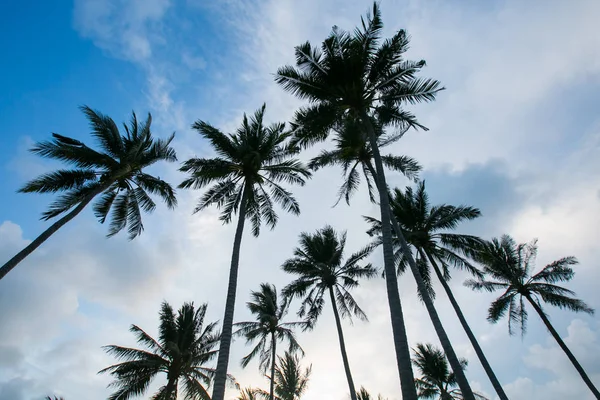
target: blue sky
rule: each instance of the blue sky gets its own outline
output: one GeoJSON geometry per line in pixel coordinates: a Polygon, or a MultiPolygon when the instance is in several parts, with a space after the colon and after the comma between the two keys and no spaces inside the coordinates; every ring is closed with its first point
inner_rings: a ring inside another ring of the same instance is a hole
{"type": "MultiPolygon", "coordinates": [[[[600,40],[596,28],[600,7],[596,1],[531,1],[457,2],[404,0],[382,2],[386,36],[403,27],[413,36],[409,58],[428,60],[422,75],[440,79],[447,88],[435,102],[412,109],[431,131],[409,134],[390,150],[417,158],[425,168],[423,175],[433,202],[469,203],[482,209],[484,217],[463,226],[463,231],[487,237],[509,233],[521,242],[539,238],[539,266],[565,255],[576,255],[581,263],[571,287],[593,307],[600,307],[595,284],[599,278],[597,241],[600,234],[600,118],[596,109],[600,99],[600,40]]],[[[6,4],[0,17],[0,124],[0,260],[8,259],[48,225],[37,219],[51,197],[15,193],[25,181],[57,166],[28,154],[27,148],[55,132],[88,141],[88,126],[77,106],[87,104],[122,122],[135,110],[140,115],[152,112],[155,136],[178,132],[174,143],[180,159],[212,153],[188,127],[197,119],[204,119],[225,130],[235,130],[244,111],[251,113],[265,101],[270,121],[286,121],[301,103],[275,85],[271,74],[282,64],[293,62],[293,46],[308,40],[320,42],[334,23],[350,30],[369,6],[363,1],[230,0],[208,5],[200,0],[77,0],[6,4]]],[[[169,212],[163,205],[145,219],[146,232],[132,243],[120,235],[109,240],[89,210],[71,222],[0,283],[0,400],[38,400],[48,394],[64,395],[66,399],[106,399],[110,379],[95,373],[113,361],[99,347],[108,343],[134,345],[127,328],[133,322],[155,334],[159,304],[164,298],[177,307],[184,301],[209,302],[209,320],[221,320],[233,228],[219,223],[217,210],[190,215],[199,193],[180,192],[178,209],[169,212]]],[[[451,284],[474,330],[511,399],[592,399],[540,322],[531,314],[526,338],[508,337],[506,324],[488,325],[485,315],[491,296],[473,294],[462,286],[465,275],[456,273],[451,284]]],[[[259,239],[244,236],[236,319],[249,318],[244,306],[248,293],[266,279],[281,287],[290,280],[277,267],[289,256],[301,231],[311,231],[329,223],[348,232],[350,251],[363,246],[366,239],[361,214],[377,215],[366,197],[356,196],[351,207],[328,208],[334,201],[339,171],[319,171],[307,187],[295,190],[303,210],[301,219],[283,215],[275,232],[265,231],[259,239]]],[[[367,282],[355,295],[370,316],[369,324],[344,325],[355,382],[394,400],[399,399],[397,379],[389,349],[391,339],[382,281],[367,282]]],[[[306,400],[348,398],[332,320],[327,312],[314,333],[299,336],[314,371],[306,400]]],[[[554,324],[595,381],[600,385],[600,325],[596,318],[549,309],[554,324]]],[[[468,376],[475,388],[493,397],[490,385],[452,314],[444,296],[435,301],[458,353],[470,360],[468,376]]],[[[411,343],[436,340],[409,278],[399,280],[411,343]]],[[[240,340],[232,346],[231,370],[243,386],[267,386],[254,365],[242,371],[237,361],[249,351],[240,340]]],[[[173,165],[157,167],[155,172],[176,185],[182,178],[173,165]]],[[[406,186],[404,178],[389,177],[393,185],[406,186]]]]}

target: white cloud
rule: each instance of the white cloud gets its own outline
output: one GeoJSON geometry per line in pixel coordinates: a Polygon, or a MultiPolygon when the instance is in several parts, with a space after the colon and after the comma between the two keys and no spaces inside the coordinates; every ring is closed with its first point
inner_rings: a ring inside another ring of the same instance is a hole
{"type": "MultiPolygon", "coordinates": [[[[382,3],[387,34],[404,26],[414,38],[409,57],[429,61],[423,74],[441,79],[448,88],[436,102],[416,109],[419,116],[432,130],[428,133],[412,133],[393,150],[419,158],[431,172],[439,172],[436,202],[455,201],[457,188],[471,192],[490,190],[483,183],[497,179],[501,204],[485,196],[476,196],[494,215],[493,224],[476,227],[482,236],[507,232],[522,240],[540,237],[540,264],[566,254],[577,254],[582,264],[572,287],[595,307],[599,299],[592,285],[598,280],[596,240],[599,226],[597,164],[600,154],[595,126],[584,132],[557,131],[564,116],[547,112],[546,105],[563,101],[561,93],[578,85],[598,85],[598,39],[594,24],[600,13],[597,2],[583,0],[572,4],[557,1],[524,3],[515,1],[459,7],[441,2],[382,3]],[[546,139],[562,150],[558,163],[554,154],[546,139]],[[505,197],[500,196],[513,184],[519,187],[505,197]],[[476,173],[483,184],[472,185],[476,173]],[[444,172],[454,173],[445,182],[444,172]]],[[[105,230],[86,212],[61,231],[0,283],[0,353],[15,368],[0,367],[0,400],[30,399],[52,393],[92,400],[106,398],[109,378],[95,373],[113,361],[99,350],[104,343],[134,344],[126,328],[133,322],[155,333],[158,305],[164,298],[177,307],[184,301],[209,302],[209,320],[221,319],[234,227],[222,227],[214,210],[190,216],[197,193],[180,193],[180,207],[173,213],[162,208],[146,220],[146,233],[131,243],[121,237],[105,240],[105,230]]],[[[179,130],[176,144],[180,158],[210,153],[186,128],[198,116],[228,130],[237,127],[242,111],[251,112],[266,100],[269,120],[286,120],[300,103],[274,84],[271,75],[280,65],[293,62],[293,47],[307,39],[318,43],[334,23],[350,29],[367,7],[366,2],[270,1],[259,3],[231,1],[223,9],[242,61],[225,70],[211,71],[212,58],[191,46],[177,43],[179,54],[170,61],[163,52],[174,43],[162,24],[170,12],[177,13],[176,6],[161,0],[127,2],[79,0],[75,3],[75,27],[111,55],[135,62],[147,75],[146,98],[160,128],[179,130]],[[189,70],[205,71],[210,86],[197,89],[210,101],[201,105],[170,76],[172,60],[181,60],[189,70]]],[[[237,320],[250,317],[244,307],[248,292],[267,279],[281,288],[289,279],[277,268],[296,245],[298,232],[315,230],[327,223],[348,231],[348,250],[362,246],[366,238],[361,214],[377,215],[377,211],[360,192],[351,206],[331,209],[339,180],[339,170],[318,172],[306,188],[294,188],[303,210],[301,219],[283,214],[275,232],[264,231],[259,239],[244,235],[236,315],[237,320]]],[[[492,295],[476,295],[460,285],[464,276],[457,272],[451,285],[490,361],[513,399],[565,398],[564,388],[582,386],[533,314],[526,339],[509,338],[504,323],[493,326],[484,321],[492,295]],[[539,370],[542,357],[552,369],[539,370]]],[[[388,309],[382,280],[374,280],[355,292],[371,321],[344,326],[355,382],[392,399],[399,399],[398,380],[392,351],[388,309]]],[[[346,398],[346,386],[334,327],[327,308],[315,331],[299,335],[314,370],[306,400],[346,398]]],[[[401,277],[401,291],[410,342],[437,342],[427,315],[416,297],[412,277],[401,277]]],[[[492,390],[440,289],[436,304],[458,353],[469,358],[468,375],[475,386],[490,394],[492,390]]],[[[568,343],[583,360],[596,353],[598,326],[571,320],[569,313],[550,311],[560,333],[569,325],[568,343]]],[[[8,221],[0,224],[0,258],[9,257],[35,235],[8,221]]],[[[242,371],[238,364],[247,349],[240,339],[233,344],[230,366],[242,385],[267,386],[254,367],[242,371]]],[[[176,184],[182,177],[172,169],[159,169],[160,175],[176,184]]],[[[175,18],[190,24],[183,11],[175,18]]],[[[575,95],[569,102],[587,101],[575,95]]],[[[578,394],[586,396],[585,386],[578,394]]]]}

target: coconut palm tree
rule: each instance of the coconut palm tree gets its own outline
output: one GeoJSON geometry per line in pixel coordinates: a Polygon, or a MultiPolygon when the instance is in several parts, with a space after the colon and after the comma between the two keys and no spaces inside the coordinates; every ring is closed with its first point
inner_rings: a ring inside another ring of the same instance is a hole
{"type": "MultiPolygon", "coordinates": [[[[248,344],[258,341],[251,352],[243,358],[241,364],[245,368],[255,356],[260,358],[260,369],[264,373],[270,365],[271,377],[275,375],[276,354],[277,342],[288,341],[290,352],[299,351],[304,354],[296,339],[293,329],[305,325],[305,322],[283,322],[289,308],[289,301],[285,297],[279,300],[275,285],[262,283],[259,291],[253,291],[251,295],[252,301],[248,302],[247,306],[251,313],[256,317],[256,321],[239,322],[234,325],[240,327],[233,335],[245,337],[248,344]]],[[[271,378],[269,399],[273,400],[275,382],[271,378]]]]}
{"type": "Polygon", "coordinates": [[[351,320],[352,316],[366,321],[367,317],[352,296],[349,290],[356,288],[359,284],[359,279],[374,277],[377,271],[369,264],[363,266],[358,265],[371,254],[372,247],[366,247],[351,255],[344,261],[344,254],[346,239],[346,232],[338,235],[331,226],[326,226],[313,234],[305,233],[300,234],[300,245],[294,251],[294,257],[287,260],[282,266],[283,270],[298,277],[283,289],[284,296],[292,298],[297,297],[302,299],[298,315],[305,318],[307,329],[312,329],[322,312],[326,296],[329,295],[335,319],[342,358],[352,400],[357,400],[355,388],[349,365],[341,322],[341,318],[347,318],[351,320]]]}
{"type": "MultiPolygon", "coordinates": [[[[177,315],[168,303],[162,302],[160,316],[159,337],[157,341],[138,326],[132,324],[130,331],[136,335],[138,343],[144,346],[147,350],[110,345],[104,347],[107,353],[115,356],[120,362],[102,370],[98,373],[110,373],[116,380],[108,386],[117,388],[108,400],[124,400],[143,395],[147,390],[152,380],[159,374],[166,374],[167,381],[152,398],[159,399],[177,399],[178,385],[182,384],[183,399],[196,399],[211,400],[205,386],[209,385],[215,374],[215,370],[205,365],[215,358],[219,335],[215,331],[217,322],[204,325],[204,321],[207,305],[202,305],[195,309],[193,303],[186,303],[178,310],[177,315]]],[[[233,378],[229,377],[230,382],[234,382],[233,378]]]]}
{"type": "MultiPolygon", "coordinates": [[[[296,353],[285,352],[283,357],[279,356],[273,380],[275,383],[275,400],[299,400],[307,389],[312,367],[312,365],[304,369],[300,366],[300,359],[296,353]]],[[[264,399],[269,398],[269,393],[259,389],[255,392],[264,399]]]]}
{"type": "MultiPolygon", "coordinates": [[[[466,270],[479,279],[483,276],[479,270],[469,262],[465,255],[470,254],[483,242],[476,236],[448,232],[455,229],[460,222],[477,218],[481,215],[480,210],[469,206],[456,206],[445,204],[431,206],[425,187],[425,182],[420,182],[415,190],[408,186],[403,193],[400,189],[393,190],[390,196],[392,215],[398,223],[407,241],[415,252],[416,257],[425,268],[421,268],[421,274],[426,282],[430,283],[429,268],[433,269],[452,305],[454,310],[493,386],[501,400],[508,399],[469,325],[448,284],[451,266],[459,269],[466,270]]],[[[381,233],[381,223],[373,217],[364,217],[372,226],[368,233],[372,235],[381,233]]],[[[406,261],[399,250],[398,274],[403,273],[406,269],[406,261]]],[[[431,284],[428,289],[433,298],[434,293],[431,284]]]]}
{"type": "Polygon", "coordinates": [[[176,162],[176,153],[170,145],[174,134],[165,140],[154,138],[150,130],[152,119],[150,113],[145,121],[138,121],[134,112],[129,125],[124,124],[125,134],[120,133],[116,124],[111,118],[84,105],[81,109],[89,121],[92,130],[91,134],[99,146],[99,150],[95,150],[80,141],[54,133],[52,140],[37,143],[30,151],[42,157],[61,161],[71,166],[71,169],[61,169],[39,176],[26,184],[18,191],[24,193],[62,193],[42,215],[42,220],[49,220],[65,214],[0,268],[0,280],[64,225],[80,213],[94,198],[101,195],[94,205],[93,210],[100,223],[104,223],[107,218],[111,219],[108,234],[109,238],[127,227],[130,240],[143,232],[142,211],[150,213],[157,207],[148,193],[158,195],[170,208],[174,208],[177,203],[174,190],[167,182],[144,172],[144,169],[160,161],[176,162]]]}
{"type": "Polygon", "coordinates": [[[361,387],[357,393],[357,396],[358,400],[381,400],[385,400],[381,394],[378,395],[376,399],[363,387],[361,385],[361,387]]]}
{"type": "MultiPolygon", "coordinates": [[[[343,183],[340,187],[339,192],[338,202],[343,198],[349,204],[350,198],[360,185],[360,169],[363,172],[371,200],[375,203],[375,195],[373,189],[374,179],[376,175],[375,168],[373,164],[373,153],[371,149],[360,120],[348,117],[336,124],[333,128],[335,135],[333,139],[334,145],[334,150],[323,150],[309,162],[308,167],[315,171],[324,167],[337,166],[342,167],[344,178],[343,183]]],[[[421,168],[417,161],[407,156],[399,156],[392,154],[382,156],[382,161],[389,170],[400,172],[410,179],[415,180],[421,168]]],[[[391,132],[386,132],[378,121],[372,118],[372,123],[377,134],[377,142],[379,148],[385,147],[402,138],[407,131],[407,127],[391,132]]]]}
{"type": "Polygon", "coordinates": [[[263,123],[265,104],[249,119],[244,115],[242,123],[234,134],[225,134],[204,121],[196,121],[192,127],[210,142],[217,154],[216,158],[193,158],[185,162],[180,170],[189,173],[190,177],[181,183],[179,187],[199,189],[212,184],[200,200],[195,212],[203,210],[211,205],[215,205],[222,210],[220,219],[225,223],[231,222],[233,215],[237,212],[238,218],[232,254],[222,332],[217,363],[217,371],[213,393],[213,400],[224,400],[226,376],[231,342],[241,242],[245,219],[250,220],[253,235],[258,237],[262,222],[273,229],[279,219],[274,208],[276,202],[286,211],[296,215],[300,213],[299,205],[291,193],[281,186],[282,182],[293,184],[304,185],[310,173],[301,162],[293,158],[295,151],[286,144],[290,134],[285,132],[285,123],[275,123],[265,127],[263,123]]]}
{"type": "MultiPolygon", "coordinates": [[[[372,123],[373,117],[384,126],[393,125],[403,128],[407,127],[424,128],[411,113],[403,109],[402,105],[434,100],[438,92],[443,89],[437,80],[416,78],[417,72],[425,65],[424,61],[415,62],[404,59],[403,55],[408,48],[409,38],[405,31],[399,31],[392,37],[380,43],[383,25],[378,5],[374,3],[372,12],[352,34],[335,27],[319,49],[307,42],[296,47],[296,66],[284,66],[277,71],[275,79],[286,90],[300,98],[309,100],[311,104],[299,110],[294,117],[294,143],[303,148],[328,138],[331,129],[346,118],[355,118],[361,121],[372,151],[376,172],[375,181],[378,187],[382,227],[385,276],[396,355],[404,400],[416,400],[410,354],[403,317],[394,265],[389,202],[383,162],[379,149],[376,130],[372,123]]],[[[445,331],[438,318],[431,299],[423,298],[437,333],[451,363],[457,371],[457,379],[467,399],[473,400],[468,382],[460,369],[460,365],[445,331]]],[[[398,236],[412,272],[419,286],[424,286],[416,263],[402,234],[398,231],[398,236]]]]}
{"type": "Polygon", "coordinates": [[[257,400],[263,396],[259,393],[259,389],[254,388],[250,387],[248,387],[241,390],[239,395],[236,400],[257,400]]]}
{"type": "Polygon", "coordinates": [[[525,299],[539,315],[547,329],[567,356],[596,398],[600,400],[600,393],[576,358],[567,346],[551,323],[543,308],[542,303],[577,312],[584,312],[592,315],[595,311],[581,300],[576,298],[573,291],[557,285],[557,283],[570,281],[575,275],[572,266],[578,263],[575,257],[565,257],[548,264],[539,272],[532,275],[534,263],[537,253],[537,240],[530,243],[517,244],[509,235],[503,235],[500,239],[496,238],[482,244],[474,259],[482,265],[484,271],[490,278],[486,280],[468,280],[464,284],[475,290],[494,292],[498,290],[504,291],[500,297],[493,301],[488,311],[488,320],[493,323],[497,322],[508,313],[508,326],[510,335],[514,332],[512,326],[515,322],[520,326],[522,335],[525,333],[528,314],[525,304],[525,299]]]}
{"type": "MultiPolygon", "coordinates": [[[[443,351],[430,344],[417,344],[414,354],[413,363],[417,368],[422,376],[414,381],[418,391],[419,399],[460,400],[465,398],[457,387],[456,376],[450,369],[443,351]]],[[[475,392],[474,394],[477,400],[487,400],[484,396],[475,392]]],[[[464,370],[468,363],[466,359],[460,359],[461,364],[464,370]]]]}

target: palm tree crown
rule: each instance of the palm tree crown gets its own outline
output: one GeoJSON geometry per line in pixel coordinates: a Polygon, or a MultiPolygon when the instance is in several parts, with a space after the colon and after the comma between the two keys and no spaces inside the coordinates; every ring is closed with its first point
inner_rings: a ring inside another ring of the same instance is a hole
{"type": "Polygon", "coordinates": [[[266,106],[264,104],[249,120],[245,114],[242,123],[235,134],[225,134],[204,121],[196,121],[192,127],[211,143],[218,156],[212,159],[200,158],[193,158],[183,163],[181,170],[189,173],[190,177],[181,183],[179,187],[199,189],[214,183],[202,197],[194,212],[200,211],[212,205],[222,208],[221,218],[225,223],[229,223],[245,197],[246,218],[251,221],[253,234],[258,237],[262,221],[272,229],[278,221],[278,217],[274,210],[274,203],[278,203],[286,211],[298,215],[300,211],[299,205],[291,193],[281,186],[282,181],[303,186],[310,173],[299,160],[291,157],[297,152],[285,144],[290,135],[285,132],[285,123],[278,123],[264,127],[263,120],[266,106]]]}
{"type": "Polygon", "coordinates": [[[295,48],[296,66],[283,66],[277,71],[275,79],[286,90],[300,98],[309,100],[312,104],[297,111],[295,119],[295,135],[298,144],[305,146],[326,139],[330,130],[348,114],[362,119],[369,113],[384,125],[410,126],[423,128],[412,114],[402,109],[402,105],[434,100],[437,92],[443,89],[437,80],[419,78],[415,77],[420,69],[425,66],[425,61],[410,61],[404,59],[404,53],[408,50],[410,38],[404,30],[400,30],[392,37],[380,42],[383,25],[378,4],[374,3],[372,12],[352,34],[335,27],[319,48],[307,42],[295,48]]]}
{"type": "Polygon", "coordinates": [[[207,307],[206,303],[195,309],[193,303],[185,303],[179,310],[176,316],[170,304],[164,302],[161,307],[160,315],[159,340],[154,339],[138,326],[132,324],[130,331],[136,335],[138,342],[148,349],[143,350],[112,345],[103,347],[108,353],[118,358],[121,362],[101,370],[100,373],[110,373],[116,380],[109,386],[117,389],[108,400],[124,400],[143,395],[147,390],[152,380],[160,373],[166,374],[167,381],[152,398],[159,399],[177,399],[178,384],[182,383],[184,399],[198,399],[209,400],[210,398],[205,386],[210,384],[214,374],[214,369],[204,365],[215,358],[219,335],[215,331],[216,323],[211,323],[204,326],[204,320],[207,307]]]}
{"type": "MultiPolygon", "coordinates": [[[[333,128],[335,132],[333,150],[324,150],[309,162],[308,166],[315,171],[324,167],[338,165],[342,167],[344,177],[344,181],[339,190],[338,203],[343,197],[349,205],[350,198],[360,185],[360,174],[358,170],[362,169],[367,185],[371,201],[375,202],[374,186],[375,170],[373,162],[373,154],[368,139],[365,134],[363,126],[357,118],[345,118],[341,123],[337,123],[333,128]]],[[[400,172],[410,179],[416,179],[421,168],[417,161],[407,156],[398,156],[391,153],[382,157],[382,161],[388,169],[400,172]]],[[[404,129],[390,133],[385,132],[382,126],[373,119],[373,125],[377,134],[378,147],[381,148],[389,145],[400,139],[408,129],[404,129]]]]}
{"type": "Polygon", "coordinates": [[[138,121],[134,112],[129,125],[124,124],[125,135],[120,133],[116,124],[111,118],[83,105],[82,110],[89,120],[92,129],[91,133],[101,149],[94,150],[80,141],[54,133],[53,140],[38,143],[30,150],[36,155],[62,161],[73,166],[73,169],[63,169],[45,174],[27,183],[18,191],[26,193],[50,193],[63,192],[42,215],[42,219],[49,220],[69,210],[89,197],[102,193],[99,200],[94,204],[94,213],[100,222],[104,223],[109,216],[111,220],[108,236],[113,236],[127,227],[130,240],[139,235],[143,229],[141,211],[152,212],[156,206],[149,194],[158,194],[171,209],[177,205],[174,191],[169,184],[159,178],[146,174],[143,170],[159,161],[176,162],[176,153],[170,146],[174,133],[166,140],[154,138],[150,130],[152,119],[150,113],[145,121],[138,121]]]}
{"type": "MultiPolygon", "coordinates": [[[[456,206],[445,204],[431,206],[428,195],[425,189],[425,181],[420,181],[414,191],[412,187],[406,187],[404,192],[397,188],[390,193],[390,204],[393,215],[399,225],[406,240],[416,252],[415,256],[420,266],[421,275],[426,282],[431,296],[435,295],[431,284],[430,273],[431,259],[435,264],[435,268],[439,266],[444,278],[447,282],[450,278],[450,266],[465,270],[477,277],[482,277],[481,272],[464,256],[470,254],[481,244],[481,239],[475,236],[448,232],[456,228],[460,222],[477,218],[482,214],[479,209],[469,206],[456,206]]],[[[398,274],[404,273],[407,266],[407,261],[403,254],[397,239],[395,239],[396,256],[398,260],[398,274]]],[[[372,225],[367,234],[381,236],[381,222],[373,217],[364,217],[372,225]]],[[[376,243],[381,243],[380,236],[376,243]]]]}
{"type": "Polygon", "coordinates": [[[367,320],[367,316],[358,305],[348,290],[358,287],[360,278],[372,278],[377,272],[369,263],[363,266],[357,265],[371,254],[372,247],[366,247],[348,257],[345,262],[343,258],[346,240],[346,233],[338,235],[331,226],[326,226],[314,234],[302,233],[300,237],[300,246],[294,250],[294,257],[286,261],[282,266],[283,271],[300,276],[283,289],[285,296],[303,298],[298,315],[306,318],[307,327],[313,327],[321,313],[325,302],[324,297],[331,289],[335,295],[335,304],[339,309],[342,317],[350,317],[355,316],[362,320],[367,320]]]}
{"type": "Polygon", "coordinates": [[[259,291],[253,291],[251,294],[252,301],[247,303],[247,307],[256,318],[256,321],[239,322],[234,324],[240,328],[233,334],[245,337],[249,344],[258,339],[258,342],[251,352],[242,359],[242,366],[246,367],[257,355],[260,359],[260,369],[265,373],[270,365],[273,344],[270,340],[272,336],[276,341],[288,340],[290,352],[299,351],[303,354],[303,351],[296,339],[293,329],[294,327],[303,326],[304,322],[282,322],[287,314],[289,306],[289,301],[285,298],[278,300],[277,290],[273,284],[262,283],[259,291]]]}
{"type": "Polygon", "coordinates": [[[581,300],[574,298],[575,292],[557,285],[558,282],[569,282],[574,276],[574,270],[570,267],[578,263],[575,257],[565,257],[548,264],[538,273],[531,275],[537,253],[537,242],[518,244],[509,235],[503,235],[500,239],[496,238],[489,242],[484,243],[476,254],[476,260],[483,266],[483,270],[492,280],[469,280],[464,283],[475,290],[485,290],[491,292],[504,289],[504,293],[491,304],[488,314],[488,320],[495,323],[508,313],[509,333],[514,333],[513,324],[517,323],[524,335],[528,314],[524,300],[531,299],[542,309],[542,302],[561,308],[593,314],[594,310],[581,300]]]}
{"type": "MultiPolygon", "coordinates": [[[[463,398],[459,389],[457,387],[456,376],[450,369],[443,351],[430,344],[417,344],[414,354],[413,363],[417,368],[422,376],[414,381],[418,391],[418,397],[423,399],[458,400],[462,400],[463,398]]],[[[466,359],[460,359],[461,366],[465,369],[468,363],[466,359]]],[[[477,399],[485,400],[485,396],[475,393],[474,394],[477,399]]]]}
{"type": "Polygon", "coordinates": [[[303,369],[300,363],[300,358],[295,354],[286,351],[283,357],[278,357],[278,362],[275,371],[274,377],[276,400],[299,400],[307,389],[312,367],[311,365],[303,369]]]}

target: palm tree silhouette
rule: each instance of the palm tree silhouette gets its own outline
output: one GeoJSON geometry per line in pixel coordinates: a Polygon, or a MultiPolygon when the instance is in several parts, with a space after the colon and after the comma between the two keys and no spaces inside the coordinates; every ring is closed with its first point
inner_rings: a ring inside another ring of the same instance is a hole
{"type": "Polygon", "coordinates": [[[37,143],[30,151],[42,157],[61,161],[73,167],[69,169],[60,169],[40,176],[24,185],[19,191],[25,193],[62,193],[42,215],[42,220],[49,220],[66,213],[23,249],[0,268],[0,280],[63,226],[74,218],[95,198],[100,195],[100,199],[93,205],[94,213],[100,223],[104,223],[110,215],[109,238],[127,227],[130,240],[143,232],[142,211],[149,213],[157,206],[148,193],[158,195],[170,208],[174,208],[177,203],[174,190],[167,182],[144,172],[144,169],[160,161],[176,162],[176,154],[170,144],[174,137],[174,133],[166,140],[154,138],[151,132],[152,119],[150,113],[144,122],[138,121],[134,112],[129,125],[124,124],[125,134],[120,133],[116,124],[111,118],[84,105],[81,109],[88,119],[92,130],[91,134],[99,146],[99,150],[94,150],[80,141],[54,133],[53,140],[37,143]]]}
{"type": "Polygon", "coordinates": [[[525,304],[526,299],[538,314],[546,327],[569,359],[595,397],[600,400],[600,393],[583,368],[562,339],[551,323],[542,306],[543,302],[560,308],[578,312],[593,314],[594,310],[581,300],[574,298],[575,292],[557,285],[557,283],[570,281],[574,276],[572,266],[578,263],[575,257],[565,257],[548,264],[538,273],[531,275],[537,252],[537,244],[535,240],[530,243],[518,244],[509,235],[503,235],[500,239],[495,238],[490,242],[485,242],[475,254],[475,259],[483,266],[483,270],[491,279],[469,280],[464,284],[475,290],[485,290],[491,292],[498,290],[504,290],[503,294],[491,303],[488,313],[488,320],[493,323],[497,322],[508,313],[508,321],[509,333],[513,333],[512,324],[517,323],[521,329],[521,334],[525,333],[528,314],[525,304]]]}
{"type": "MultiPolygon", "coordinates": [[[[289,344],[289,352],[300,351],[303,355],[303,351],[296,339],[293,328],[304,326],[305,322],[283,322],[289,307],[288,299],[283,298],[278,301],[277,289],[274,285],[262,283],[259,291],[253,291],[251,295],[252,301],[247,303],[247,307],[256,318],[256,321],[239,322],[234,325],[240,328],[233,334],[245,337],[248,343],[258,342],[251,352],[242,359],[241,365],[245,368],[251,360],[258,356],[260,360],[260,369],[265,373],[270,365],[271,377],[275,376],[277,342],[287,340],[289,344]]],[[[271,378],[269,399],[273,400],[275,382],[271,378]]]]}
{"type": "Polygon", "coordinates": [[[232,254],[222,332],[217,363],[215,383],[213,391],[213,400],[224,400],[226,377],[231,342],[237,284],[241,241],[246,218],[251,222],[253,235],[258,236],[263,222],[273,230],[278,220],[274,207],[277,202],[285,211],[298,215],[300,211],[299,205],[291,193],[281,186],[282,182],[293,184],[304,185],[310,173],[301,162],[292,158],[296,151],[286,144],[289,134],[284,131],[285,123],[275,123],[265,127],[263,120],[266,106],[264,105],[249,119],[244,115],[242,123],[234,134],[225,134],[204,121],[198,121],[191,126],[211,143],[218,156],[214,158],[193,158],[185,162],[180,170],[189,173],[190,177],[181,183],[179,187],[199,189],[213,184],[204,194],[195,210],[195,213],[215,204],[221,210],[221,220],[225,223],[231,222],[233,215],[237,212],[238,218],[232,254]]]}
{"type": "Polygon", "coordinates": [[[346,243],[346,233],[338,235],[332,227],[327,226],[312,234],[304,233],[300,234],[300,246],[294,250],[294,257],[286,261],[282,266],[283,271],[299,276],[282,290],[285,296],[302,298],[301,306],[297,315],[305,318],[308,328],[312,328],[321,314],[325,301],[325,296],[329,295],[335,319],[342,358],[352,400],[357,400],[356,391],[350,369],[341,322],[341,318],[345,317],[350,319],[353,315],[362,320],[367,320],[367,316],[353,298],[349,290],[359,286],[359,279],[374,277],[377,271],[369,264],[362,266],[358,264],[370,255],[372,247],[367,247],[351,255],[344,261],[343,257],[346,243]]]}
{"type": "MultiPolygon", "coordinates": [[[[215,331],[217,322],[204,325],[207,304],[202,305],[195,309],[193,303],[185,303],[176,314],[168,303],[163,302],[161,306],[159,332],[158,340],[154,339],[138,326],[132,324],[130,331],[136,335],[137,341],[148,350],[143,350],[112,345],[104,347],[108,354],[114,355],[121,362],[103,369],[98,373],[110,373],[116,380],[108,386],[117,388],[108,400],[125,400],[138,396],[144,395],[153,379],[159,374],[166,374],[167,383],[160,388],[153,398],[160,399],[176,399],[179,385],[183,386],[183,399],[194,399],[211,400],[205,387],[213,380],[215,373],[214,369],[205,365],[215,358],[219,335],[215,331]]],[[[234,378],[228,377],[231,382],[235,382],[234,378]]]]}

